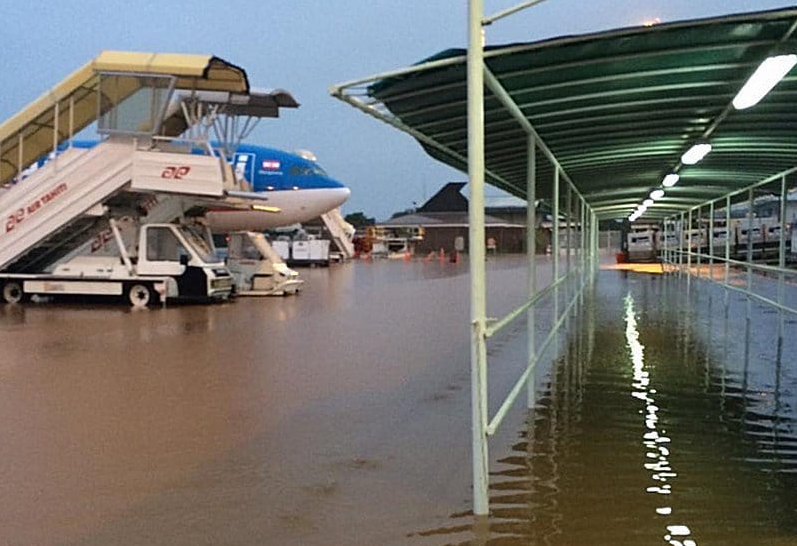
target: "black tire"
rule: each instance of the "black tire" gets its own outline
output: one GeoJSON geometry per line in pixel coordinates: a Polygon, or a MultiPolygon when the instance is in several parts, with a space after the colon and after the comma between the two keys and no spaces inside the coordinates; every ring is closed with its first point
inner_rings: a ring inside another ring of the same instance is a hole
{"type": "Polygon", "coordinates": [[[155,303],[155,293],[150,285],[142,283],[137,283],[129,286],[127,292],[127,302],[134,308],[145,308],[155,303]]]}
{"type": "Polygon", "coordinates": [[[22,283],[21,281],[9,280],[2,287],[2,298],[4,302],[12,304],[20,303],[29,300],[29,295],[25,294],[22,283]]]}

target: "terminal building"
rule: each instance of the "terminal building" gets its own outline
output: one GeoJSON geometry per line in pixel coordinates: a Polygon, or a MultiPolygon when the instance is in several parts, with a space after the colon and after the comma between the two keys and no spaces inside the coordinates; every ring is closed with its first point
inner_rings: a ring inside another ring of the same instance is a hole
{"type": "MultiPolygon", "coordinates": [[[[467,183],[461,182],[450,182],[445,185],[434,195],[420,207],[411,212],[399,215],[378,225],[388,231],[415,230],[422,227],[423,239],[416,242],[415,249],[416,254],[423,254],[443,248],[448,251],[454,248],[456,239],[460,236],[464,243],[464,249],[468,249],[468,200],[461,192],[467,183]]],[[[522,205],[487,207],[485,211],[486,240],[496,243],[489,250],[504,253],[521,253],[526,251],[526,206],[522,205]]]]}

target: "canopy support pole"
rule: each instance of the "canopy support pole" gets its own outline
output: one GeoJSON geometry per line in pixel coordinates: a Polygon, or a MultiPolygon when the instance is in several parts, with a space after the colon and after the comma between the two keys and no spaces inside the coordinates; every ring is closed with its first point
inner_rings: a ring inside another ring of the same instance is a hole
{"type": "MultiPolygon", "coordinates": [[[[535,137],[532,133],[528,138],[527,153],[527,215],[526,219],[527,259],[527,267],[528,295],[529,299],[533,298],[537,291],[536,266],[536,148],[535,137]]],[[[536,361],[535,326],[535,306],[530,306],[527,312],[527,325],[528,347],[527,362],[531,363],[536,361]]],[[[535,374],[531,373],[529,377],[527,387],[527,408],[533,408],[536,403],[536,385],[535,374]]]]}
{"type": "Polygon", "coordinates": [[[473,483],[473,513],[477,516],[487,515],[489,511],[488,484],[487,406],[486,333],[486,298],[484,192],[485,176],[484,151],[484,62],[482,21],[483,13],[483,0],[469,0],[467,71],[468,151],[468,168],[470,187],[469,210],[469,244],[471,319],[471,383],[472,417],[473,483]]]}

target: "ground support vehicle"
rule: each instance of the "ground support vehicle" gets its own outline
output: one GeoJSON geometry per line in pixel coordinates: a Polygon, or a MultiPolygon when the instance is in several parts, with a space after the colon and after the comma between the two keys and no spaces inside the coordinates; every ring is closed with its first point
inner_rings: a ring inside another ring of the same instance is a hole
{"type": "Polygon", "coordinates": [[[35,296],[83,295],[123,298],[134,307],[143,307],[172,300],[212,301],[228,299],[232,292],[233,279],[225,264],[217,259],[212,247],[199,229],[189,224],[169,223],[158,223],[139,225],[130,217],[121,221],[109,220],[113,239],[104,245],[105,250],[91,255],[79,255],[54,264],[50,271],[39,273],[0,273],[0,296],[6,303],[18,303],[35,296]]]}
{"type": "Polygon", "coordinates": [[[281,295],[296,294],[304,283],[297,272],[289,268],[279,255],[271,246],[263,234],[249,231],[242,231],[229,234],[227,240],[227,253],[226,264],[235,282],[235,295],[281,295]]]}

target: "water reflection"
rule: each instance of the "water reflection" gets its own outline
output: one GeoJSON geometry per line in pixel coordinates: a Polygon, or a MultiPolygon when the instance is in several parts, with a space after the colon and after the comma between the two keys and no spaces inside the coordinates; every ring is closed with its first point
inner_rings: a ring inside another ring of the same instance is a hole
{"type": "MultiPolygon", "coordinates": [[[[651,478],[656,484],[646,488],[646,492],[669,496],[673,493],[671,481],[677,476],[669,461],[671,439],[665,435],[666,431],[659,428],[658,407],[655,403],[654,396],[657,391],[651,387],[650,373],[645,369],[644,354],[644,347],[639,340],[640,336],[635,313],[633,296],[629,293],[625,299],[626,340],[631,354],[633,370],[632,396],[642,401],[645,406],[644,418],[646,431],[643,436],[643,444],[646,449],[646,458],[655,460],[655,462],[645,462],[644,467],[651,472],[651,478]]],[[[688,537],[692,534],[686,525],[668,525],[664,539],[674,546],[695,546],[696,542],[688,537]]],[[[656,509],[656,514],[670,516],[674,509],[665,502],[656,509]]]]}
{"type": "Polygon", "coordinates": [[[797,543],[797,433],[797,339],[789,334],[786,317],[703,281],[621,274],[602,273],[595,296],[587,296],[583,316],[577,317],[564,354],[541,382],[536,405],[509,454],[491,465],[491,516],[465,533],[461,514],[447,527],[433,531],[449,537],[445,544],[484,544],[496,546],[597,544],[628,545],[668,543],[675,546],[773,544],[781,545],[797,543]]]}

